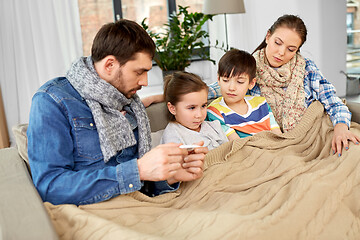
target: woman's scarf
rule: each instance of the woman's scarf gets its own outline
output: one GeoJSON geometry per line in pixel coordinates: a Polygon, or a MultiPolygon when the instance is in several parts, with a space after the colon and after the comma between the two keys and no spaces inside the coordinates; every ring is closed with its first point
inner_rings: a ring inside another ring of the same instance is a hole
{"type": "Polygon", "coordinates": [[[129,106],[135,115],[139,134],[139,147],[138,145],[139,158],[143,156],[146,152],[150,150],[151,140],[149,120],[146,113],[145,108],[140,99],[136,94],[130,99],[127,98],[113,86],[104,80],[100,78],[94,67],[91,57],[82,57],[72,65],[66,76],[69,81],[72,85],[86,101],[92,112],[99,136],[101,150],[103,154],[105,162],[108,162],[110,158],[114,156],[120,151],[136,144],[137,142],[129,122],[121,112],[125,106],[129,106]]]}
{"type": "Polygon", "coordinates": [[[305,74],[305,59],[300,54],[296,54],[289,62],[276,69],[272,68],[267,61],[265,54],[265,48],[257,51],[253,54],[256,60],[257,68],[256,79],[261,91],[261,95],[265,97],[272,110],[272,111],[277,122],[284,132],[288,131],[295,127],[302,117],[306,109],[305,104],[304,80],[305,74]]]}

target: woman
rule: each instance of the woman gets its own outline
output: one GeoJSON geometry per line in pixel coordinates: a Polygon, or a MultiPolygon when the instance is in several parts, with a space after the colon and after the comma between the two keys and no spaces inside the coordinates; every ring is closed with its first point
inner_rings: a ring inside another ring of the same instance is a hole
{"type": "MultiPolygon", "coordinates": [[[[332,141],[332,149],[334,154],[337,153],[341,156],[343,146],[347,150],[349,146],[348,141],[359,144],[360,138],[352,133],[349,129],[351,117],[351,114],[348,109],[336,95],[334,86],[326,80],[312,60],[302,57],[300,53],[300,48],[306,40],[307,32],[305,24],[298,16],[290,15],[283,15],[270,27],[263,42],[259,45],[253,53],[257,63],[257,84],[250,92],[251,95],[261,95],[265,97],[270,106],[279,125],[284,132],[288,131],[295,127],[299,122],[306,109],[314,100],[318,100],[322,103],[334,126],[334,135],[332,141]]],[[[209,98],[218,97],[220,93],[218,83],[216,82],[209,86],[209,98]]]]}

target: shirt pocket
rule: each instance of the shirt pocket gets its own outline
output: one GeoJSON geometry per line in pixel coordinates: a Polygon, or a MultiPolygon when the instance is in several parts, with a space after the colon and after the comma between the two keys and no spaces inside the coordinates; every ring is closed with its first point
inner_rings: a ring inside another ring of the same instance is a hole
{"type": "Polygon", "coordinates": [[[76,149],[78,157],[89,158],[87,159],[98,160],[104,157],[103,156],[101,151],[99,137],[96,126],[94,122],[93,118],[78,117],[79,118],[73,118],[73,122],[75,133],[75,139],[76,149]]]}

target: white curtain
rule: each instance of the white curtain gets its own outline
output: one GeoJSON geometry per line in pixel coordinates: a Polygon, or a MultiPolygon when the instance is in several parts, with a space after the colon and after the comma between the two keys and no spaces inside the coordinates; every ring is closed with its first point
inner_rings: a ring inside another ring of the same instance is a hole
{"type": "Polygon", "coordinates": [[[27,123],[29,119],[29,114],[32,96],[41,85],[52,78],[59,76],[63,76],[74,60],[82,55],[82,46],[80,22],[78,7],[78,2],[74,0],[0,0],[0,82],[3,98],[7,123],[9,130],[11,144],[14,145],[14,139],[11,132],[12,126],[22,123],[27,123]]]}

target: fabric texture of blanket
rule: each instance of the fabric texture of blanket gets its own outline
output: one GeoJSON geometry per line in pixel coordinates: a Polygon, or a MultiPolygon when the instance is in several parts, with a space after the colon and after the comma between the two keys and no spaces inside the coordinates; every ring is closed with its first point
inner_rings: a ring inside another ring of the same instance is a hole
{"type": "MultiPolygon", "coordinates": [[[[331,143],[333,132],[332,123],[319,102],[314,102],[307,110],[300,123],[296,128],[279,136],[270,132],[262,132],[253,136],[227,143],[209,152],[205,159],[205,167],[204,176],[199,180],[181,183],[179,190],[152,198],[146,196],[138,192],[119,196],[108,201],[95,204],[79,206],[71,205],[55,205],[44,203],[60,239],[235,239],[356,239],[360,239],[360,147],[350,142],[350,148],[340,157],[331,153],[331,143]]],[[[351,130],[360,137],[360,124],[352,123],[351,130]]]]}

